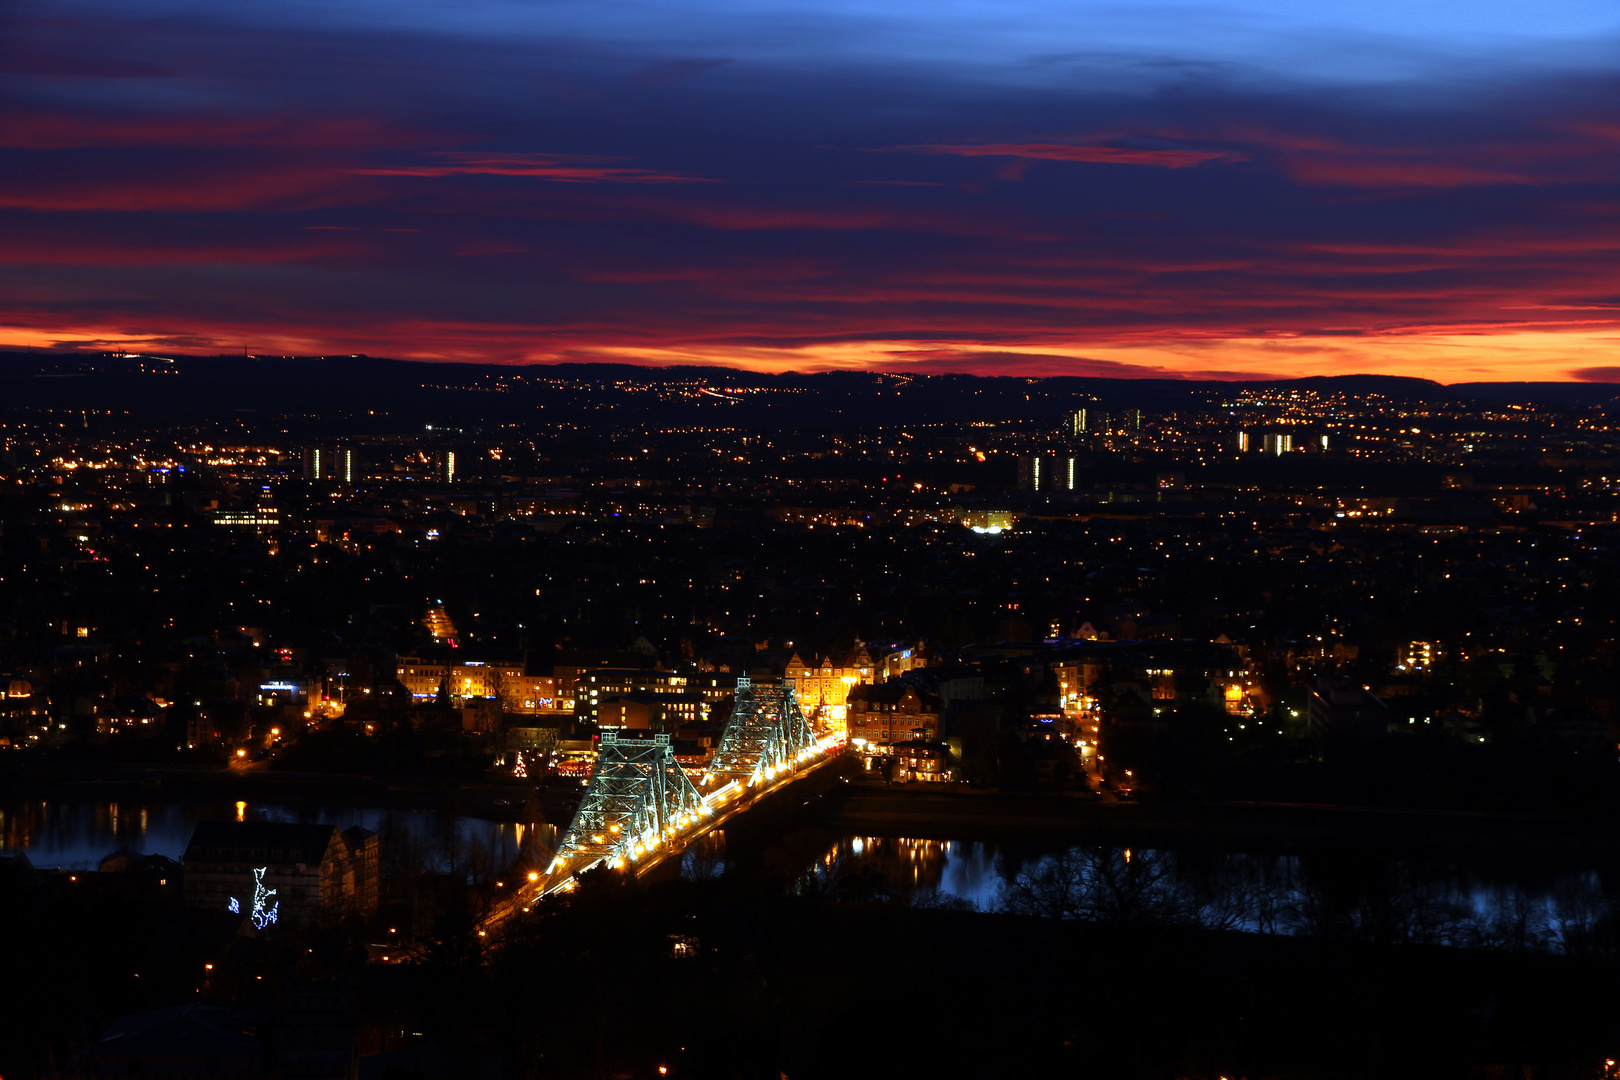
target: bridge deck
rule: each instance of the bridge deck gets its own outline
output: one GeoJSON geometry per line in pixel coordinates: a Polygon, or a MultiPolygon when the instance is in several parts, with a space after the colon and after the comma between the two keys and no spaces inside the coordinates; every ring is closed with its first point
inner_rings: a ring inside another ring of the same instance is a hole
{"type": "MultiPolygon", "coordinates": [[[[721,827],[728,821],[751,808],[762,799],[808,776],[841,757],[844,747],[839,743],[795,769],[783,773],[764,784],[750,788],[727,785],[705,797],[705,802],[720,796],[711,804],[714,812],[674,838],[622,869],[639,877],[673,857],[684,854],[693,842],[721,827]]],[[[536,902],[545,896],[568,891],[576,885],[578,874],[602,864],[603,859],[581,868],[565,867],[555,872],[540,874],[533,880],[523,883],[509,896],[492,905],[480,921],[480,935],[488,936],[514,918],[529,911],[536,902]]]]}

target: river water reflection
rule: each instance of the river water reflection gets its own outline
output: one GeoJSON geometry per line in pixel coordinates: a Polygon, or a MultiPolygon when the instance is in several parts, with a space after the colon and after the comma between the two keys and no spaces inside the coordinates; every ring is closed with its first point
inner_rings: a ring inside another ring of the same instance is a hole
{"type": "Polygon", "coordinates": [[[357,825],[379,833],[385,854],[407,850],[423,865],[442,870],[483,862],[504,867],[540,837],[524,823],[491,821],[443,811],[283,802],[241,803],[225,800],[150,802],[126,800],[18,799],[0,802],[0,855],[26,854],[36,866],[92,870],[106,854],[122,849],[180,859],[199,820],[240,820],[330,824],[342,829],[357,825]]]}
{"type": "Polygon", "coordinates": [[[848,835],[837,841],[794,884],[799,893],[847,900],[896,899],[916,904],[1065,918],[1454,945],[1507,946],[1563,951],[1584,947],[1608,932],[1620,895],[1620,876],[1614,868],[1484,865],[1397,858],[1373,851],[1333,849],[1306,856],[1088,846],[1035,848],[980,842],[848,835]]]}

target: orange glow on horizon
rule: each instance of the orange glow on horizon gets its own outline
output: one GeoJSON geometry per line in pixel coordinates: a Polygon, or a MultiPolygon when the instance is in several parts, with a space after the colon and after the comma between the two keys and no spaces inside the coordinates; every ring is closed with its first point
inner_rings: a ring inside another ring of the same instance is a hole
{"type": "Polygon", "coordinates": [[[1615,361],[1620,325],[1588,324],[1565,327],[1438,327],[1379,333],[1220,336],[1212,333],[1152,336],[1138,333],[1113,340],[1010,345],[989,341],[847,341],[785,347],[701,343],[646,345],[605,342],[594,346],[577,333],[552,349],[535,349],[534,341],[548,337],[542,329],[514,326],[475,326],[426,323],[356,332],[262,332],[252,327],[185,334],[142,333],[116,326],[25,327],[0,325],[0,349],[106,350],[198,355],[240,353],[243,341],[257,355],[345,355],[356,353],[407,360],[525,365],[576,362],[624,363],[653,367],[718,366],[763,372],[873,371],[1050,377],[1055,376],[1237,380],[1366,374],[1400,375],[1430,379],[1443,384],[1482,381],[1620,381],[1620,365],[1615,361]]]}

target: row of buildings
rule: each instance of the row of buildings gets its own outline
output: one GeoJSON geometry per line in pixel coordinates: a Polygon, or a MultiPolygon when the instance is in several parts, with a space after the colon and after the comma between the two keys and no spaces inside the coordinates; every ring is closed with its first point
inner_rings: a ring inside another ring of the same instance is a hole
{"type": "Polygon", "coordinates": [[[283,922],[305,924],[324,917],[375,914],[379,903],[379,835],[358,825],[342,831],[331,825],[274,822],[213,820],[199,822],[183,856],[183,896],[189,905],[243,915],[260,930],[283,922]]]}

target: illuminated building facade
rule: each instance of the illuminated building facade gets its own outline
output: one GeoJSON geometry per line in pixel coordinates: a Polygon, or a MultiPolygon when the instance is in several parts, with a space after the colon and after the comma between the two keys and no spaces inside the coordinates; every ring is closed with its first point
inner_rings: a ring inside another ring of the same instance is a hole
{"type": "Polygon", "coordinates": [[[1268,455],[1278,456],[1293,451],[1293,434],[1281,433],[1266,434],[1263,439],[1263,452],[1268,455]]]}
{"type": "Polygon", "coordinates": [[[1009,510],[968,509],[958,506],[952,511],[956,522],[976,532],[987,533],[999,533],[1013,527],[1018,515],[1009,510]]]}
{"type": "Polygon", "coordinates": [[[1444,658],[1444,651],[1439,643],[1428,641],[1409,641],[1397,649],[1397,661],[1399,670],[1421,672],[1430,670],[1436,662],[1444,658]]]}
{"type": "Polygon", "coordinates": [[[894,681],[881,684],[856,686],[850,692],[847,707],[847,725],[851,744],[859,750],[881,751],[903,742],[934,742],[939,734],[939,706],[937,700],[924,698],[915,688],[903,682],[894,681]]]}
{"type": "Polygon", "coordinates": [[[356,452],[352,448],[337,446],[309,446],[303,450],[304,477],[309,480],[334,480],[349,485],[361,478],[356,452]]]}
{"type": "Polygon", "coordinates": [[[273,493],[268,486],[262,486],[256,494],[253,507],[219,508],[213,512],[213,523],[217,526],[233,528],[250,528],[261,534],[281,525],[281,514],[274,505],[273,493]]]}
{"type": "Polygon", "coordinates": [[[555,677],[527,674],[523,662],[489,662],[470,660],[451,664],[420,657],[400,657],[395,675],[416,701],[434,700],[444,686],[452,704],[461,705],[472,699],[498,699],[503,713],[540,714],[573,711],[572,695],[558,695],[555,677]]]}
{"type": "Polygon", "coordinates": [[[1106,668],[1105,662],[1099,658],[1076,658],[1052,664],[1052,671],[1059,685],[1059,702],[1065,715],[1073,719],[1096,708],[1096,700],[1092,691],[1106,668]]]}
{"type": "Polygon", "coordinates": [[[136,695],[119,695],[97,705],[95,712],[96,730],[98,734],[109,735],[130,732],[146,735],[160,734],[163,729],[163,713],[159,706],[150,699],[136,695]]]}
{"type": "Polygon", "coordinates": [[[1025,492],[1071,492],[1077,490],[1079,483],[1079,470],[1076,456],[1071,454],[1045,454],[1019,458],[1018,490],[1025,492]]]}
{"type": "Polygon", "coordinates": [[[949,782],[953,777],[947,752],[943,749],[921,743],[902,743],[894,747],[894,762],[891,777],[895,782],[905,783],[918,782],[949,782]]]}
{"type": "Polygon", "coordinates": [[[837,661],[824,657],[815,667],[808,666],[795,651],[784,669],[784,678],[793,685],[800,703],[824,720],[842,725],[846,719],[848,697],[853,687],[871,683],[874,678],[875,665],[863,644],[857,647],[837,661]]]}
{"type": "Polygon", "coordinates": [[[886,680],[897,677],[909,671],[928,667],[931,660],[924,642],[919,642],[913,647],[897,649],[885,654],[878,666],[877,675],[878,680],[886,680]]]}
{"type": "Polygon", "coordinates": [[[27,679],[14,677],[9,679],[0,679],[0,684],[5,687],[4,697],[0,699],[0,746],[22,746],[38,740],[49,730],[50,720],[46,697],[43,693],[37,693],[33,682],[27,679]]]}
{"type": "Polygon", "coordinates": [[[598,668],[582,672],[574,680],[573,710],[579,719],[592,722],[599,722],[599,711],[606,702],[629,695],[649,694],[679,696],[687,693],[687,676],[661,670],[642,668],[598,668]]]}
{"type": "Polygon", "coordinates": [[[601,701],[597,708],[597,723],[603,728],[662,731],[674,731],[686,726],[707,722],[713,705],[698,693],[633,693],[601,701]]]}

